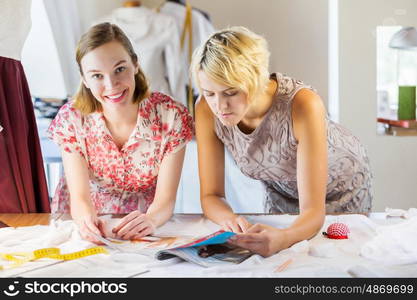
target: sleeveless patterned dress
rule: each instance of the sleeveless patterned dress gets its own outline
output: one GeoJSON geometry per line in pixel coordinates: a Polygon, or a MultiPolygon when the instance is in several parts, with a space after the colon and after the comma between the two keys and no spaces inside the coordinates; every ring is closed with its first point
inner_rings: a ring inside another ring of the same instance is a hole
{"type": "MultiPolygon", "coordinates": [[[[254,179],[261,180],[266,189],[264,205],[266,213],[299,213],[298,193],[296,175],[296,159],[298,143],[293,134],[291,110],[294,97],[298,91],[304,88],[315,90],[301,81],[293,79],[282,74],[277,73],[270,76],[278,82],[278,88],[274,95],[275,100],[259,126],[249,134],[244,133],[236,126],[224,126],[219,119],[215,117],[215,130],[217,135],[231,154],[240,170],[247,176],[254,179]]],[[[330,120],[326,115],[328,150],[328,175],[326,197],[326,213],[365,213],[370,212],[372,203],[371,181],[372,175],[366,150],[357,137],[340,125],[330,120]]]]}

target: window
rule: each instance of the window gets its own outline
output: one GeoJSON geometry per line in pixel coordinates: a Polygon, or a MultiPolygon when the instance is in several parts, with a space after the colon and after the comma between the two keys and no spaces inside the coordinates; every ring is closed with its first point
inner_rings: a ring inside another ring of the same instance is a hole
{"type": "MultiPolygon", "coordinates": [[[[377,117],[395,120],[397,119],[398,103],[398,96],[399,86],[416,86],[417,80],[417,51],[390,48],[389,44],[394,34],[395,34],[404,27],[399,26],[378,26],[377,29],[377,100],[377,117]]],[[[386,126],[382,124],[378,123],[378,133],[384,134],[386,126]]]]}

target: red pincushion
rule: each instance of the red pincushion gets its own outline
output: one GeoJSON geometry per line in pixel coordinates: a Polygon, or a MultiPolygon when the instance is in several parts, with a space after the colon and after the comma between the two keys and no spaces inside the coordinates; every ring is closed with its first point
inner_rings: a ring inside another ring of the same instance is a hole
{"type": "Polygon", "coordinates": [[[347,225],[342,223],[334,223],[327,227],[327,232],[323,232],[323,235],[326,235],[328,238],[333,239],[348,239],[348,235],[350,232],[350,231],[347,225]]]}

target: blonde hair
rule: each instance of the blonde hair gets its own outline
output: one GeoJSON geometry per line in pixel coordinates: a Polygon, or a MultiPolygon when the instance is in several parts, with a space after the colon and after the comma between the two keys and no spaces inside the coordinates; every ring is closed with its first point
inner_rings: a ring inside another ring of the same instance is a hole
{"type": "MultiPolygon", "coordinates": [[[[80,73],[83,77],[83,73],[81,63],[82,58],[89,52],[111,41],[118,41],[125,49],[129,55],[134,65],[139,67],[137,74],[135,74],[135,88],[133,98],[134,104],[139,102],[148,96],[149,85],[144,74],[138,65],[138,58],[131,43],[128,38],[118,26],[107,22],[96,25],[92,27],[83,35],[78,43],[76,51],[76,59],[80,73]]],[[[98,111],[102,111],[102,106],[99,101],[97,101],[89,89],[81,82],[78,90],[75,96],[74,107],[84,114],[87,114],[98,111]]]]}
{"type": "Polygon", "coordinates": [[[201,88],[197,75],[199,71],[204,71],[210,78],[219,83],[242,90],[247,94],[250,102],[257,94],[262,92],[266,89],[269,78],[269,72],[268,70],[270,54],[266,40],[261,36],[256,34],[244,27],[231,27],[214,33],[199,47],[194,51],[191,66],[191,71],[194,79],[201,92],[201,88]]]}

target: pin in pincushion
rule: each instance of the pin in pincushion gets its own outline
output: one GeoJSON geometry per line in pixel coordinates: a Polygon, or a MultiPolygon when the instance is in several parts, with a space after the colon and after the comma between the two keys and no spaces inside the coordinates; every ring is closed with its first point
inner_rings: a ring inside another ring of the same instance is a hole
{"type": "Polygon", "coordinates": [[[323,236],[324,235],[331,239],[348,239],[348,235],[350,232],[350,231],[347,225],[343,223],[334,223],[330,225],[329,225],[327,229],[327,232],[323,232],[323,236]]]}

